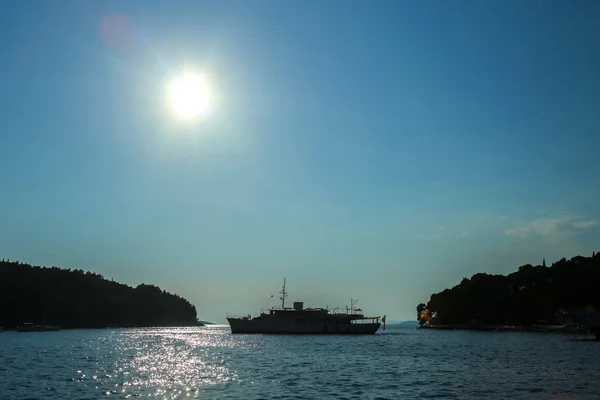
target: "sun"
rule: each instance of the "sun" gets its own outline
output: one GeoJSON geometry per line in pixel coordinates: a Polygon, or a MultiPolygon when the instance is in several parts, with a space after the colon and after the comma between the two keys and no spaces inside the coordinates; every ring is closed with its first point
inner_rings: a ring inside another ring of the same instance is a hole
{"type": "Polygon", "coordinates": [[[201,74],[190,72],[185,72],[172,78],[167,84],[167,104],[173,116],[177,119],[184,122],[194,122],[206,118],[212,110],[211,97],[210,89],[206,78],[201,74]]]}

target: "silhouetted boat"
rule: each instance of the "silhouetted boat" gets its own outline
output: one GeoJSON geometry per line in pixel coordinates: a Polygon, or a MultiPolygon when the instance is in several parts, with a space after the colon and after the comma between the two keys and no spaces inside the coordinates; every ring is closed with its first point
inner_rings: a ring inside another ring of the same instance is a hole
{"type": "Polygon", "coordinates": [[[17,332],[36,332],[55,331],[59,331],[60,327],[56,326],[42,325],[38,325],[30,323],[24,323],[24,324],[17,326],[17,332]]]}
{"type": "Polygon", "coordinates": [[[577,313],[570,313],[569,316],[574,322],[582,326],[585,330],[594,335],[596,339],[600,340],[600,312],[581,312],[577,313]]]}
{"type": "Polygon", "coordinates": [[[260,315],[253,318],[249,315],[244,317],[227,317],[232,333],[257,333],[280,334],[374,334],[383,322],[385,330],[385,317],[365,317],[360,309],[354,308],[356,301],[351,300],[351,308],[344,313],[330,313],[328,309],[320,308],[304,308],[303,302],[294,302],[292,308],[285,308],[285,299],[287,294],[284,278],[284,283],[280,298],[282,302],[281,307],[262,310],[260,315]]]}

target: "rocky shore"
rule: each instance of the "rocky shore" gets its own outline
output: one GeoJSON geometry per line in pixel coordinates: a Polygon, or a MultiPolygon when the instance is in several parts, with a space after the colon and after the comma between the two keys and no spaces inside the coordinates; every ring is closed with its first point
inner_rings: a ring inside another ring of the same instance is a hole
{"type": "Polygon", "coordinates": [[[542,325],[520,326],[510,326],[488,325],[476,325],[467,324],[463,325],[424,325],[418,329],[454,330],[489,331],[500,332],[538,332],[561,333],[574,333],[581,334],[586,332],[583,328],[576,326],[570,326],[542,325]]]}

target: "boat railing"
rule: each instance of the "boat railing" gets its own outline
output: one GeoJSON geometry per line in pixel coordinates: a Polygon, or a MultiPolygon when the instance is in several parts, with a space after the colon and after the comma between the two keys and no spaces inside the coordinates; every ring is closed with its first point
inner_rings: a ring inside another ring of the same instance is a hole
{"type": "Polygon", "coordinates": [[[334,307],[331,312],[333,314],[355,315],[363,315],[363,310],[359,308],[341,307],[334,307]]]}
{"type": "Polygon", "coordinates": [[[355,319],[350,322],[353,324],[372,324],[379,323],[381,317],[377,316],[378,317],[366,317],[358,319],[355,319]]]}
{"type": "Polygon", "coordinates": [[[290,311],[295,311],[295,309],[288,307],[287,307],[283,309],[279,307],[273,307],[271,308],[261,309],[261,315],[267,315],[275,313],[273,312],[290,311]]]}
{"type": "Polygon", "coordinates": [[[228,318],[243,319],[252,319],[251,314],[248,314],[241,316],[237,314],[235,314],[227,313],[226,317],[228,318]]]}
{"type": "Polygon", "coordinates": [[[278,307],[271,307],[273,308],[269,308],[261,309],[261,315],[267,315],[271,314],[275,311],[290,310],[291,310],[290,308],[282,309],[278,307]]]}

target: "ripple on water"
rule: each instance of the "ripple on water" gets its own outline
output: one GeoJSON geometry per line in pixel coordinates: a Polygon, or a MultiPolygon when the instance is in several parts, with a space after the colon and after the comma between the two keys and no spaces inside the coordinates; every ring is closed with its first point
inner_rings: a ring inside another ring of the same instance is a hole
{"type": "Polygon", "coordinates": [[[101,397],[178,399],[191,398],[303,398],[360,398],[377,399],[448,398],[477,399],[482,398],[553,399],[565,398],[592,399],[600,392],[600,343],[570,341],[567,335],[524,335],[509,333],[442,332],[409,330],[390,327],[382,335],[354,337],[332,336],[285,336],[231,335],[227,328],[211,328],[189,328],[67,331],[26,334],[4,332],[0,338],[0,399],[49,398],[97,399],[101,397]]]}

